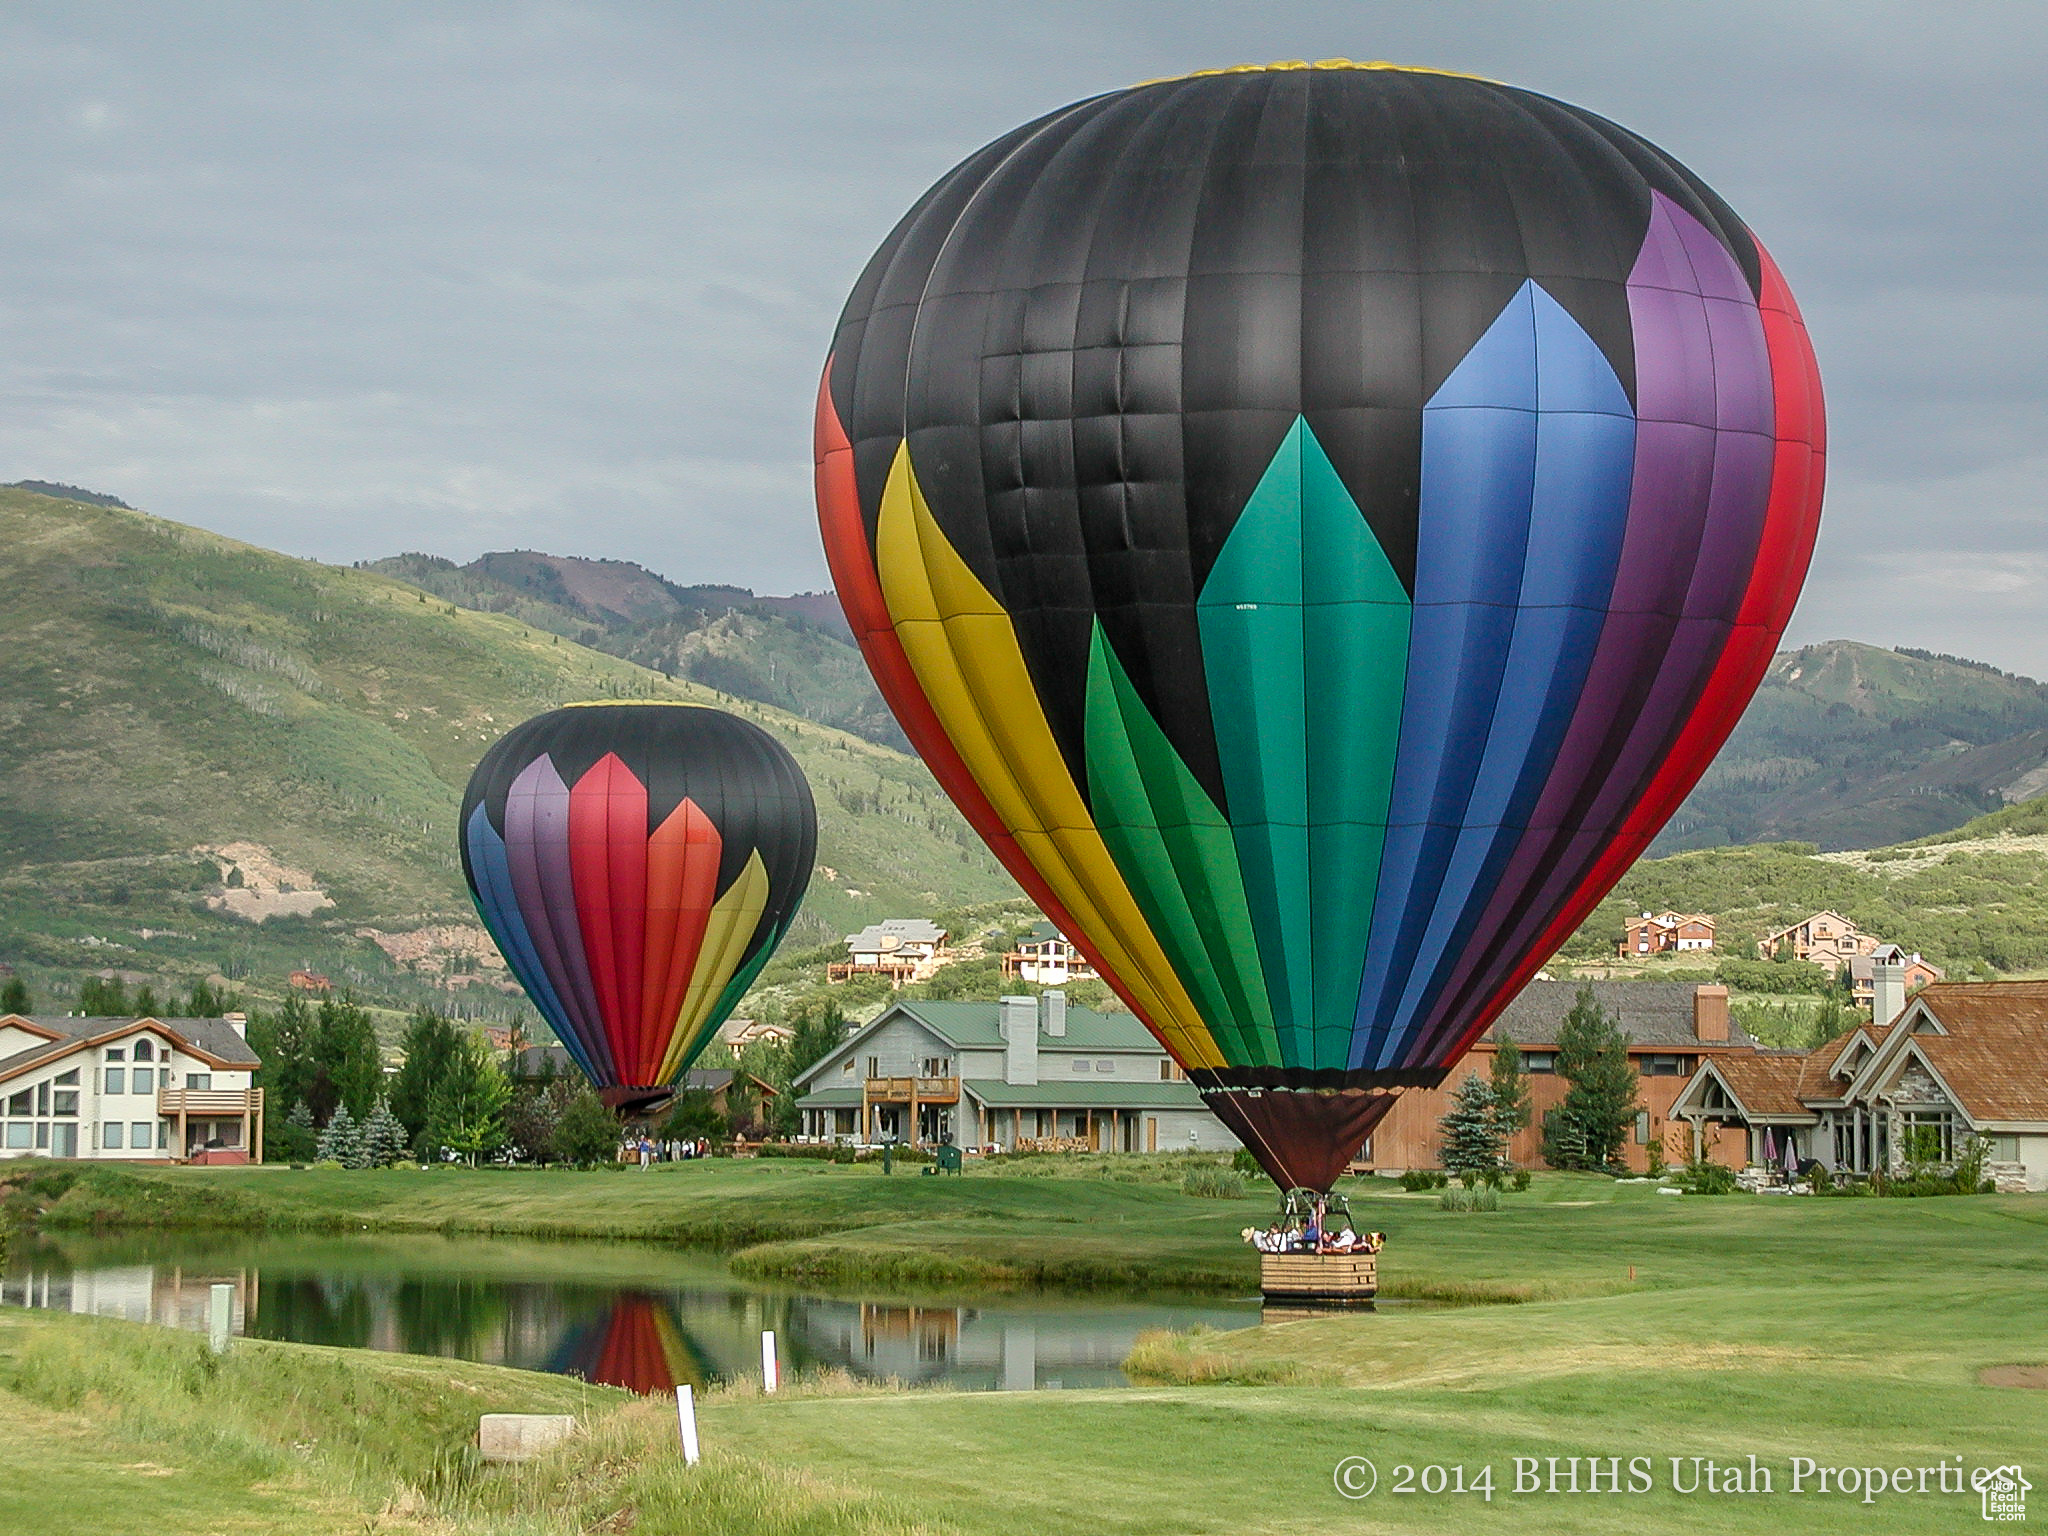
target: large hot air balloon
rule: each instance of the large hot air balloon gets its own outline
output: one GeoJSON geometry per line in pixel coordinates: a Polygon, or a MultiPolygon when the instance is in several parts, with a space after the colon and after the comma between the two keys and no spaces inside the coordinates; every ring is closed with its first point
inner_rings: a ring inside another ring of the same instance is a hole
{"type": "Polygon", "coordinates": [[[791,755],[761,728],[714,708],[678,703],[579,704],[545,713],[513,729],[487,752],[471,778],[461,809],[462,862],[478,911],[512,970],[572,1057],[615,1107],[644,1103],[666,1093],[722,1023],[784,935],[809,880],[815,847],[816,813],[806,781],[791,755]]]}
{"type": "Polygon", "coordinates": [[[1630,132],[1562,102],[1466,75],[1335,61],[1228,70],[1145,84],[1064,107],[980,150],[930,189],[875,254],[844,310],[817,404],[817,498],[836,588],[880,686],[925,760],[1014,876],[1090,957],[1282,1185],[1325,1190],[1401,1087],[1435,1084],[1649,843],[1725,740],[1766,667],[1804,577],[1821,501],[1822,407],[1812,351],[1783,279],[1753,235],[1698,177],[1630,132]]]}

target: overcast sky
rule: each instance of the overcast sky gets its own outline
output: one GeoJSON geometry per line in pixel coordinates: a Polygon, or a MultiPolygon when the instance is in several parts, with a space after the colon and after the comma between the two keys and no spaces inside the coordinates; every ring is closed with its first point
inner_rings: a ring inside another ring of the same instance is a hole
{"type": "Polygon", "coordinates": [[[1567,98],[1637,129],[1706,177],[1771,246],[1809,317],[1828,389],[1833,454],[1820,557],[1790,637],[1924,645],[2048,677],[2048,6],[1847,3],[1116,3],[555,4],[16,3],[0,9],[0,479],[51,478],[111,492],[149,510],[303,555],[341,562],[417,548],[462,559],[507,546],[638,560],[682,582],[729,581],[777,592],[825,584],[809,501],[809,411],[830,326],[865,258],[915,196],[956,160],[1017,122],[1084,95],[1195,67],[1289,58],[1387,58],[1477,72],[1567,98]]]}

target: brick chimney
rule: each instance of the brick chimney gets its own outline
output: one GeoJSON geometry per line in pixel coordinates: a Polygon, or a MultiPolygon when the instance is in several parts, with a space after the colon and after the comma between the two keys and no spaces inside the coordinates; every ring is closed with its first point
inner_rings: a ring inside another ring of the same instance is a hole
{"type": "Polygon", "coordinates": [[[1696,1038],[1703,1042],[1726,1043],[1730,1038],[1729,1015],[1729,990],[1725,985],[1710,984],[1696,986],[1694,994],[1694,1022],[1696,1038]]]}

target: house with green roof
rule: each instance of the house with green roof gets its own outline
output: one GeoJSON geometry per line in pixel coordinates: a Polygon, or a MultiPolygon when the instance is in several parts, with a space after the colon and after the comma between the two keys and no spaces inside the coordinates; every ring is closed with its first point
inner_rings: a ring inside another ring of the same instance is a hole
{"type": "Polygon", "coordinates": [[[1063,991],[985,1002],[898,1001],[795,1079],[804,1135],[867,1144],[957,1145],[1012,1150],[1108,1151],[1231,1150],[1238,1144],[1161,1046],[1134,1016],[1070,1007],[1063,991]]]}

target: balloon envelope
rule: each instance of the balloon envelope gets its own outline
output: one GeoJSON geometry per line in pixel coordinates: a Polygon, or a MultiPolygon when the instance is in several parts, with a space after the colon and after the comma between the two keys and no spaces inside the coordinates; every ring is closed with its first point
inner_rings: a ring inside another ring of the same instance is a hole
{"type": "Polygon", "coordinates": [[[790,754],[761,728],[714,708],[667,703],[573,705],[528,720],[492,746],[473,773],[460,813],[463,867],[479,912],[511,969],[578,1065],[616,1103],[647,1097],[676,1081],[737,1002],[783,936],[809,881],[815,846],[815,811],[806,781],[790,754]]]}
{"type": "Polygon", "coordinates": [[[818,508],[838,592],[884,694],[938,777],[1014,875],[1093,960],[1282,1182],[1326,1185],[1399,1087],[1434,1084],[1648,844],[1732,730],[1790,614],[1817,530],[1822,458],[1820,386],[1802,323],[1772,260],[1718,196],[1666,154],[1589,112],[1490,81],[1382,66],[1290,66],[1159,81],[1057,110],[977,152],[929,191],[873,257],[843,313],[817,405],[818,508]]]}

